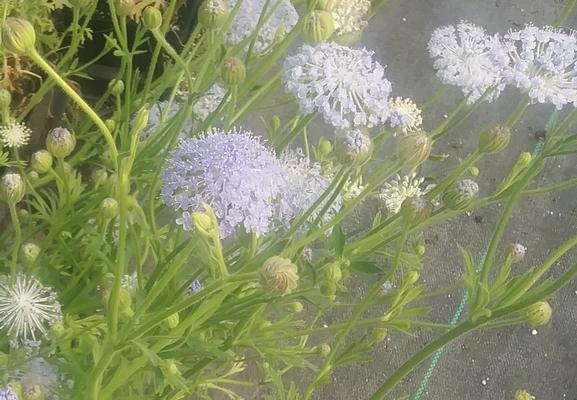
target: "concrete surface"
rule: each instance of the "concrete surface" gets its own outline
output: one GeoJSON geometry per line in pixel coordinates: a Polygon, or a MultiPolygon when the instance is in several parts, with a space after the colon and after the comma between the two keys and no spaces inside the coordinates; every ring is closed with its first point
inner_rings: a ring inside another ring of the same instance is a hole
{"type": "MultiPolygon", "coordinates": [[[[577,282],[573,282],[550,301],[555,311],[551,324],[532,332],[531,328],[523,326],[477,332],[458,340],[447,347],[421,400],[491,400],[512,399],[516,389],[525,388],[540,400],[577,400],[577,347],[576,324],[577,282]]],[[[456,23],[463,19],[485,27],[491,32],[504,32],[531,22],[537,25],[552,24],[565,5],[565,1],[552,0],[392,0],[368,26],[362,44],[375,51],[377,60],[387,65],[387,76],[393,83],[393,94],[424,102],[438,87],[439,83],[435,76],[426,48],[432,30],[440,25],[456,23]]],[[[576,232],[577,210],[575,201],[577,190],[573,189],[555,194],[531,198],[521,202],[505,234],[505,241],[518,241],[528,246],[528,259],[514,267],[518,272],[544,260],[551,251],[576,232]]],[[[457,244],[467,247],[478,260],[488,243],[502,208],[498,205],[479,210],[426,232],[427,247],[426,262],[422,276],[431,291],[460,281],[462,271],[457,244]]],[[[321,400],[366,400],[395,368],[439,333],[424,329],[415,338],[393,333],[390,338],[375,349],[372,363],[337,369],[332,375],[332,384],[317,393],[315,398],[321,400]]],[[[505,152],[485,158],[478,166],[481,172],[478,178],[482,193],[489,194],[515,161],[519,152],[531,149],[535,142],[534,132],[543,128],[553,107],[547,106],[531,106],[516,127],[512,142],[505,152]]],[[[518,92],[512,89],[506,91],[495,103],[482,105],[460,129],[442,140],[435,152],[452,154],[452,164],[475,148],[479,129],[493,121],[504,121],[520,99],[518,92]]],[[[455,289],[450,293],[434,298],[430,320],[445,323],[450,320],[462,295],[462,289],[455,289]]],[[[576,157],[553,161],[535,183],[542,185],[575,177],[576,157]]],[[[430,130],[458,99],[459,92],[454,87],[424,117],[424,127],[430,130]]],[[[428,365],[428,361],[398,386],[391,399],[412,396],[428,365]]],[[[576,258],[574,253],[561,261],[556,271],[560,271],[576,258]]],[[[361,298],[367,289],[362,285],[353,285],[351,292],[361,298]]],[[[565,26],[575,26],[576,16],[572,14],[565,26]]],[[[322,322],[333,323],[344,319],[342,315],[322,322]]],[[[432,166],[431,174],[442,167],[432,166]]]]}

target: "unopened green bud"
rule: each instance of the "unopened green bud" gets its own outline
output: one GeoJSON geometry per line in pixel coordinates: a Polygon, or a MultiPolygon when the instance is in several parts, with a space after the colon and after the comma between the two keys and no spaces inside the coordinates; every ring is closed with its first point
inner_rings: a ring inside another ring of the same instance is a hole
{"type": "Polygon", "coordinates": [[[120,96],[124,92],[125,86],[123,80],[119,79],[112,79],[108,84],[109,89],[111,94],[114,96],[120,96]]]}
{"type": "Polygon", "coordinates": [[[532,160],[532,156],[530,152],[521,152],[518,158],[517,165],[518,166],[523,168],[526,167],[532,160]]]}
{"type": "Polygon", "coordinates": [[[330,141],[324,138],[319,139],[318,151],[320,156],[324,157],[328,155],[333,151],[333,147],[330,141]]]}
{"type": "Polygon", "coordinates": [[[91,175],[91,179],[94,185],[97,187],[101,185],[105,184],[108,178],[108,174],[105,169],[103,169],[99,168],[92,171],[91,175]]]}
{"type": "Polygon", "coordinates": [[[139,133],[146,127],[148,123],[149,111],[147,108],[143,107],[138,111],[134,121],[133,130],[134,134],[138,134],[139,133]]]}
{"type": "Polygon", "coordinates": [[[479,171],[478,167],[474,166],[473,166],[469,168],[469,172],[473,177],[477,177],[479,175],[479,171]]]}
{"type": "Polygon", "coordinates": [[[169,376],[176,377],[181,376],[181,373],[175,361],[171,359],[165,361],[164,369],[165,373],[169,376]]]}
{"type": "Polygon", "coordinates": [[[327,357],[331,352],[331,348],[329,344],[324,343],[317,346],[316,347],[316,352],[323,357],[327,357]]]}
{"type": "Polygon", "coordinates": [[[548,324],[552,316],[553,310],[549,303],[545,301],[540,301],[530,306],[526,309],[525,316],[529,324],[534,327],[546,325],[548,324]]]}
{"type": "Polygon", "coordinates": [[[191,215],[192,221],[194,225],[196,231],[203,236],[207,237],[211,237],[213,233],[214,229],[213,225],[212,220],[209,215],[203,212],[193,212],[191,215]]]}
{"type": "Polygon", "coordinates": [[[104,122],[106,126],[109,130],[110,132],[114,132],[116,128],[116,121],[113,119],[106,119],[104,122]]]}
{"type": "Polygon", "coordinates": [[[430,201],[426,199],[416,196],[405,199],[402,203],[400,211],[402,219],[406,224],[410,225],[415,224],[419,224],[423,222],[430,217],[434,209],[434,204],[430,201]]]}
{"type": "Polygon", "coordinates": [[[9,109],[12,99],[11,93],[7,90],[3,88],[0,88],[0,110],[4,110],[9,109]]]}
{"type": "Polygon", "coordinates": [[[9,173],[4,174],[0,180],[0,199],[8,203],[12,203],[14,204],[20,202],[23,198],[25,194],[25,185],[23,180],[20,174],[11,172],[7,172],[9,173]]]}
{"type": "Polygon", "coordinates": [[[22,259],[23,259],[26,265],[33,265],[39,255],[41,250],[39,246],[33,243],[28,242],[28,243],[23,244],[20,250],[21,252],[22,259]]]}
{"type": "Polygon", "coordinates": [[[76,139],[73,133],[71,133],[68,129],[61,127],[57,127],[49,132],[46,139],[46,148],[53,156],[58,158],[62,158],[66,157],[71,154],[74,149],[76,145],[76,139]]]}
{"type": "Polygon", "coordinates": [[[9,17],[5,19],[2,29],[2,43],[5,49],[9,52],[24,55],[28,54],[35,50],[35,43],[36,37],[34,28],[32,24],[26,20],[19,18],[9,17]]]}
{"type": "Polygon", "coordinates": [[[106,198],[101,202],[100,209],[101,213],[105,219],[112,219],[116,217],[118,215],[119,211],[119,206],[117,200],[109,197],[110,198],[106,198]]]}
{"type": "Polygon", "coordinates": [[[332,16],[329,12],[321,10],[315,10],[305,17],[303,28],[303,33],[306,41],[312,44],[316,44],[325,41],[330,38],[334,31],[334,24],[332,16]]]}
{"type": "Polygon", "coordinates": [[[375,342],[381,342],[385,340],[388,336],[388,330],[385,328],[374,328],[372,332],[372,337],[375,342]]]}
{"type": "Polygon", "coordinates": [[[442,199],[443,202],[446,207],[451,210],[462,210],[467,208],[471,205],[474,198],[478,195],[479,187],[477,183],[469,179],[465,179],[447,188],[443,194],[442,199]]]}
{"type": "Polygon", "coordinates": [[[370,136],[366,133],[359,130],[353,130],[337,137],[336,146],[336,153],[341,162],[346,163],[351,163],[358,166],[367,162],[372,156],[374,149],[374,145],[370,136]]]}
{"type": "Polygon", "coordinates": [[[126,289],[121,287],[119,292],[118,294],[119,310],[124,314],[129,317],[133,315],[133,312],[131,307],[132,305],[132,296],[130,292],[126,289]]]}
{"type": "Polygon", "coordinates": [[[297,288],[299,278],[297,266],[289,259],[278,256],[273,256],[266,260],[260,270],[261,283],[263,287],[271,292],[271,293],[283,296],[291,293],[297,288]]]}
{"type": "Polygon", "coordinates": [[[342,270],[339,263],[337,262],[333,262],[327,266],[325,274],[326,278],[329,282],[338,283],[342,280],[342,270]]]}
{"type": "Polygon", "coordinates": [[[298,313],[302,312],[304,308],[302,303],[297,301],[288,304],[288,310],[291,312],[298,313]]]}
{"type": "Polygon", "coordinates": [[[177,312],[164,319],[166,320],[164,321],[166,325],[169,329],[173,329],[177,327],[180,321],[179,318],[179,313],[177,312]]]}
{"type": "Polygon", "coordinates": [[[232,86],[238,85],[244,81],[246,76],[246,68],[244,62],[240,58],[236,57],[229,57],[223,61],[221,69],[221,75],[223,80],[227,85],[232,86]]]}
{"type": "Polygon", "coordinates": [[[115,2],[115,6],[116,12],[119,16],[123,17],[127,17],[133,14],[135,7],[135,0],[116,0],[115,2]]]}
{"type": "Polygon", "coordinates": [[[517,390],[515,393],[515,395],[514,400],[535,400],[536,398],[530,394],[530,393],[525,390],[517,390]]]}
{"type": "Polygon", "coordinates": [[[38,172],[34,171],[29,171],[27,174],[29,180],[33,181],[37,181],[39,179],[39,175],[38,172]]]}
{"type": "Polygon", "coordinates": [[[412,167],[416,167],[428,159],[432,148],[432,139],[423,132],[412,134],[403,137],[399,140],[397,152],[399,159],[403,162],[412,167]]]}
{"type": "Polygon", "coordinates": [[[154,30],[159,28],[162,24],[162,15],[160,11],[156,8],[152,6],[148,6],[143,13],[143,22],[145,27],[150,30],[154,30]]]}
{"type": "Polygon", "coordinates": [[[58,324],[52,325],[50,329],[51,329],[52,334],[55,338],[59,338],[63,337],[66,333],[66,329],[63,324],[59,323],[58,324]]]}
{"type": "Polygon", "coordinates": [[[44,400],[45,398],[44,390],[43,390],[42,386],[41,386],[37,384],[33,384],[29,383],[30,384],[25,384],[22,391],[22,399],[25,400],[44,400]]]}
{"type": "Polygon", "coordinates": [[[418,280],[420,276],[418,272],[416,271],[409,271],[406,276],[406,284],[410,286],[411,285],[415,284],[418,280]]]}
{"type": "Polygon", "coordinates": [[[198,11],[198,20],[201,25],[208,29],[214,29],[222,27],[228,18],[228,10],[226,4],[221,0],[204,0],[200,7],[198,11]]]}
{"type": "Polygon", "coordinates": [[[52,167],[53,162],[53,158],[52,154],[48,151],[43,149],[44,150],[39,150],[33,153],[31,159],[31,168],[38,173],[45,173],[49,171],[52,167]]]}
{"type": "Polygon", "coordinates": [[[511,136],[511,132],[509,128],[505,125],[496,125],[492,127],[487,129],[486,129],[480,134],[478,142],[478,150],[482,153],[494,153],[498,152],[502,150],[509,144],[511,136]]]}

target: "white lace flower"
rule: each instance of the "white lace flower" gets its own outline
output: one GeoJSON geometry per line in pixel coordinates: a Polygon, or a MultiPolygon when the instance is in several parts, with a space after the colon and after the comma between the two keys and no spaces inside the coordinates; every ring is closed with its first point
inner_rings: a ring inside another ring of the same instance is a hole
{"type": "Polygon", "coordinates": [[[13,123],[0,127],[0,138],[4,145],[5,146],[11,148],[19,148],[26,145],[30,138],[32,132],[25,124],[21,123],[13,123]]]}
{"type": "Polygon", "coordinates": [[[193,106],[193,112],[199,120],[203,121],[213,112],[214,112],[222,101],[227,92],[228,91],[216,82],[204,95],[197,100],[193,106]]]}
{"type": "Polygon", "coordinates": [[[335,0],[331,13],[334,22],[335,34],[342,35],[358,32],[366,27],[367,23],[367,15],[371,6],[371,0],[335,0]]]}
{"type": "Polygon", "coordinates": [[[121,286],[128,291],[132,293],[134,293],[138,287],[138,277],[136,272],[131,273],[133,274],[126,274],[122,276],[121,282],[121,286]]]}
{"type": "Polygon", "coordinates": [[[408,98],[396,97],[390,101],[390,112],[389,123],[392,128],[398,128],[403,133],[407,133],[416,131],[420,129],[422,122],[421,111],[413,101],[408,98]]]}
{"type": "Polygon", "coordinates": [[[434,187],[433,185],[429,185],[424,188],[420,187],[424,181],[424,178],[417,178],[415,173],[401,177],[398,175],[391,181],[384,184],[379,194],[379,198],[383,201],[385,209],[392,214],[398,213],[404,200],[411,197],[419,197],[425,194],[434,187]]]}
{"type": "Polygon", "coordinates": [[[44,286],[34,278],[18,274],[14,283],[4,282],[0,283],[0,329],[6,329],[16,345],[25,344],[31,340],[36,342],[38,333],[45,335],[49,327],[60,322],[62,318],[61,307],[53,290],[44,286]]]}
{"type": "MultiPolygon", "coordinates": [[[[266,51],[269,46],[274,43],[275,39],[293,28],[297,23],[299,16],[290,0],[274,0],[268,2],[268,6],[265,12],[266,21],[260,29],[257,36],[254,49],[259,53],[266,51]]],[[[233,45],[237,44],[252,34],[255,30],[266,2],[265,0],[243,0],[233,21],[229,29],[225,34],[225,40],[229,45],[233,45]]],[[[225,0],[230,11],[236,5],[237,0],[225,0]]]]}
{"type": "Polygon", "coordinates": [[[522,30],[509,32],[505,37],[505,43],[511,62],[505,72],[506,81],[527,92],[534,102],[543,103],[552,103],[560,110],[565,104],[572,103],[577,107],[577,36],[574,32],[566,33],[551,27],[539,28],[529,25],[522,30]]]}
{"type": "Polygon", "coordinates": [[[451,25],[436,29],[432,34],[428,47],[430,55],[434,60],[434,68],[437,72],[438,78],[444,83],[460,87],[470,104],[481,98],[487,89],[493,88],[486,100],[491,101],[497,98],[504,87],[502,71],[507,62],[507,56],[503,45],[497,35],[492,36],[487,34],[483,28],[466,22],[461,22],[455,27],[451,25]]]}
{"type": "Polygon", "coordinates": [[[384,76],[384,68],[377,62],[372,60],[373,52],[363,49],[353,49],[333,43],[322,43],[314,47],[304,44],[296,55],[286,58],[283,79],[286,89],[298,98],[301,110],[305,113],[319,112],[327,122],[340,129],[365,126],[370,127],[383,124],[389,115],[388,97],[391,90],[391,84],[384,76]]]}
{"type": "Polygon", "coordinates": [[[7,384],[9,385],[6,385],[5,389],[0,388],[0,400],[19,400],[17,394],[14,390],[13,386],[11,384],[7,384]]]}
{"type": "Polygon", "coordinates": [[[365,187],[362,183],[362,179],[353,180],[349,179],[344,185],[342,193],[342,197],[344,201],[351,201],[358,197],[363,191],[365,187]]]}

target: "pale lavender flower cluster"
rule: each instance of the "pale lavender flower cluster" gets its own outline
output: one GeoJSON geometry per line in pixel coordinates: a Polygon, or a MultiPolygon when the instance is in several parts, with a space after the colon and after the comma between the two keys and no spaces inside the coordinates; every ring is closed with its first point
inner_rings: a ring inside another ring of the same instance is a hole
{"type": "MultiPolygon", "coordinates": [[[[312,162],[299,151],[288,151],[279,158],[255,136],[248,132],[235,129],[225,132],[216,129],[201,138],[182,140],[167,162],[163,172],[162,198],[164,203],[171,206],[182,214],[176,221],[186,230],[192,230],[191,213],[202,209],[202,204],[207,203],[212,207],[219,221],[221,238],[234,234],[241,225],[245,231],[261,235],[278,228],[287,228],[291,220],[299,216],[313,204],[330,184],[330,179],[322,174],[320,164],[312,162]]],[[[339,197],[325,214],[325,221],[337,212],[341,202],[339,197]]],[[[316,210],[310,218],[315,218],[320,210],[316,210]]]]}
{"type": "Polygon", "coordinates": [[[275,207],[274,203],[280,194],[283,186],[283,173],[282,168],[272,151],[265,147],[259,138],[246,131],[239,131],[235,129],[228,133],[214,129],[212,132],[200,138],[182,140],[168,161],[163,172],[162,198],[165,203],[183,212],[202,210],[202,203],[209,203],[220,222],[221,237],[225,237],[233,233],[238,225],[242,225],[247,232],[253,232],[260,235],[269,231],[272,225],[275,207]]]}
{"type": "Polygon", "coordinates": [[[363,49],[354,49],[334,43],[322,43],[315,46],[303,45],[297,54],[287,58],[284,65],[285,69],[283,79],[286,90],[298,98],[301,110],[305,113],[319,112],[326,122],[339,129],[345,129],[357,127],[372,127],[383,124],[389,116],[389,106],[388,97],[391,90],[391,85],[384,75],[384,68],[377,62],[373,60],[373,52],[363,49]]]}
{"type": "Polygon", "coordinates": [[[18,397],[11,384],[7,384],[9,385],[6,385],[5,389],[0,389],[0,400],[18,400],[18,397]]]}
{"type": "MultiPolygon", "coordinates": [[[[264,15],[265,22],[260,29],[257,36],[254,49],[260,53],[265,52],[278,37],[282,37],[286,31],[291,30],[296,24],[299,18],[298,14],[290,0],[270,1],[264,15]]],[[[265,0],[243,0],[237,13],[234,18],[230,27],[225,34],[225,40],[229,45],[233,45],[237,44],[254,33],[266,2],[265,0]]],[[[237,4],[236,0],[225,0],[230,11],[237,4]]]]}
{"type": "Polygon", "coordinates": [[[512,31],[505,35],[504,45],[510,59],[504,75],[507,82],[527,92],[534,102],[543,103],[552,103],[559,109],[570,103],[577,107],[577,35],[573,32],[565,33],[550,27],[539,28],[529,25],[518,31],[512,31]]]}
{"type": "Polygon", "coordinates": [[[490,101],[496,99],[504,87],[502,69],[508,59],[498,35],[488,35],[483,28],[467,22],[461,22],[456,27],[451,25],[439,28],[434,31],[428,45],[430,55],[434,60],[434,67],[440,80],[444,83],[460,87],[470,104],[479,99],[487,90],[493,89],[486,99],[490,101]]]}

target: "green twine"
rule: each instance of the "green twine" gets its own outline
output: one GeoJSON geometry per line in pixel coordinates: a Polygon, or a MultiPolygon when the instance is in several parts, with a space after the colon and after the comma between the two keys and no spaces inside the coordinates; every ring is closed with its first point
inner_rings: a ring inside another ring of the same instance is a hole
{"type": "MultiPolygon", "coordinates": [[[[412,400],[419,400],[424,392],[427,385],[441,357],[444,347],[442,347],[435,352],[429,365],[415,393],[412,398],[412,400]]],[[[467,303],[469,298],[468,293],[465,293],[462,298],[453,316],[450,321],[450,326],[455,326],[459,321],[467,303]]],[[[551,131],[556,121],[558,113],[556,109],[550,116],[545,127],[547,133],[551,131]]],[[[540,139],[533,149],[532,153],[533,157],[540,154],[544,143],[543,139],[540,139]]],[[[479,272],[480,265],[483,265],[486,254],[484,252],[475,271],[479,272]]]]}

